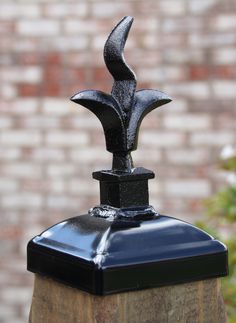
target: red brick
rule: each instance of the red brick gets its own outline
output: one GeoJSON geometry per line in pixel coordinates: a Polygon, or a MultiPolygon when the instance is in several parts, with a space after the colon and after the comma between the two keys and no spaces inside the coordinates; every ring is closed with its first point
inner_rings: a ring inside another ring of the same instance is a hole
{"type": "Polygon", "coordinates": [[[58,65],[62,63],[63,61],[63,55],[57,52],[49,52],[44,55],[44,63],[48,65],[58,65]]]}
{"type": "Polygon", "coordinates": [[[67,79],[68,80],[70,84],[75,83],[83,83],[85,84],[87,80],[87,72],[90,70],[87,68],[81,68],[77,67],[71,68],[66,68],[65,66],[66,71],[66,75],[67,79]]]}
{"type": "Polygon", "coordinates": [[[44,82],[51,82],[51,81],[55,82],[59,82],[63,80],[64,74],[64,70],[58,66],[45,66],[44,75],[44,82]]]}
{"type": "Polygon", "coordinates": [[[99,90],[108,91],[112,86],[113,80],[112,82],[112,78],[108,72],[105,67],[96,67],[91,70],[92,73],[91,84],[97,84],[99,90]]]}
{"type": "Polygon", "coordinates": [[[61,85],[56,82],[50,82],[52,83],[48,83],[44,85],[42,93],[42,96],[56,97],[60,96],[62,91],[61,89],[61,85]]]}
{"type": "Polygon", "coordinates": [[[14,24],[11,22],[5,22],[1,21],[0,24],[0,34],[6,35],[5,34],[13,32],[14,28],[14,24]]]}
{"type": "Polygon", "coordinates": [[[195,65],[197,66],[192,65],[194,66],[189,66],[189,79],[192,80],[203,80],[209,78],[209,67],[207,66],[203,66],[195,65]]]}
{"type": "Polygon", "coordinates": [[[40,65],[42,61],[42,56],[43,55],[32,52],[34,53],[23,53],[18,55],[18,60],[19,64],[24,66],[25,65],[40,65]]]}
{"type": "Polygon", "coordinates": [[[24,97],[34,97],[39,95],[40,93],[40,87],[39,85],[27,84],[22,84],[22,83],[18,85],[18,90],[19,96],[24,97]]]}
{"type": "Polygon", "coordinates": [[[17,227],[11,226],[4,226],[6,227],[1,227],[0,232],[0,239],[7,240],[11,240],[11,239],[15,240],[22,236],[23,230],[23,229],[18,226],[17,227]]]}
{"type": "Polygon", "coordinates": [[[215,77],[225,79],[234,79],[236,76],[236,68],[233,66],[228,66],[225,65],[221,66],[216,66],[214,70],[215,77]]]}

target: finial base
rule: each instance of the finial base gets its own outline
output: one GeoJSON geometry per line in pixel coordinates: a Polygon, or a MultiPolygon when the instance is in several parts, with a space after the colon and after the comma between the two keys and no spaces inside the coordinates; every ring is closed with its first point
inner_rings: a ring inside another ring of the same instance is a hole
{"type": "Polygon", "coordinates": [[[154,178],[155,174],[151,171],[141,167],[136,168],[132,168],[131,172],[127,172],[108,170],[99,171],[93,173],[93,178],[100,181],[100,201],[102,205],[107,205],[118,208],[135,207],[145,206],[149,205],[148,180],[154,178]]]}

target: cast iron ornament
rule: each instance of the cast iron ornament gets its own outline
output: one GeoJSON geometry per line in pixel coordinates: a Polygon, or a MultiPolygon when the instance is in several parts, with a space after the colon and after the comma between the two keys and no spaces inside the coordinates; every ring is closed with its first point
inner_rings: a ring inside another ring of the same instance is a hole
{"type": "Polygon", "coordinates": [[[133,18],[128,16],[123,18],[112,31],[107,40],[104,47],[104,60],[107,67],[114,79],[114,83],[112,88],[111,95],[97,90],[86,90],[78,93],[71,98],[72,101],[84,106],[94,113],[98,117],[102,124],[104,130],[106,142],[106,147],[108,151],[113,153],[113,163],[112,168],[115,170],[130,172],[133,167],[133,164],[130,152],[137,149],[138,134],[141,123],[146,114],[154,109],[172,101],[167,95],[161,91],[149,89],[136,91],[136,77],[134,73],[124,60],[123,51],[129,31],[133,22],[133,18]]]}
{"type": "Polygon", "coordinates": [[[104,295],[120,292],[194,281],[227,275],[228,270],[227,249],[222,243],[203,231],[183,221],[167,216],[158,214],[149,203],[148,180],[155,177],[153,172],[141,167],[133,168],[130,152],[137,148],[138,132],[141,122],[145,115],[153,109],[171,101],[163,92],[152,90],[143,90],[135,92],[136,86],[135,75],[125,62],[123,56],[123,51],[126,39],[133,20],[131,17],[125,17],[112,31],[106,43],[104,51],[105,62],[114,79],[114,83],[111,95],[98,91],[83,91],[72,97],[72,101],[83,105],[96,114],[103,126],[105,134],[107,150],[113,153],[113,169],[94,172],[92,177],[100,181],[100,205],[89,210],[88,214],[77,216],[63,221],[54,225],[35,237],[28,243],[27,252],[27,268],[32,272],[52,278],[66,284],[97,295],[104,295]]]}

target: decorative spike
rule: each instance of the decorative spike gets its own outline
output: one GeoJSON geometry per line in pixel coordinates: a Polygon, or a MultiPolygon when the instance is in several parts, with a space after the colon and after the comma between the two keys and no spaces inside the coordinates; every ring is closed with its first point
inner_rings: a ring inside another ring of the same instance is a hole
{"type": "Polygon", "coordinates": [[[169,97],[160,91],[148,90],[136,91],[136,78],[134,73],[125,61],[123,53],[124,47],[133,21],[132,17],[127,16],[122,19],[115,27],[110,34],[104,46],[104,57],[105,63],[114,80],[111,95],[98,91],[82,91],[73,96],[71,100],[86,107],[98,117],[102,124],[104,130],[106,141],[106,146],[108,151],[113,153],[113,164],[112,169],[118,171],[131,172],[133,165],[132,158],[130,153],[137,148],[138,133],[141,122],[145,115],[154,109],[171,101],[169,97]]]}

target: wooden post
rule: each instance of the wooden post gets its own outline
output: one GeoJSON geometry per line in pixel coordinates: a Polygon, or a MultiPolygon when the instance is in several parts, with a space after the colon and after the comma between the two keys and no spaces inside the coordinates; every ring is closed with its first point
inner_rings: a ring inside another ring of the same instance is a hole
{"type": "Polygon", "coordinates": [[[143,323],[147,322],[168,323],[184,322],[195,323],[226,323],[226,317],[225,309],[221,293],[220,283],[220,279],[210,279],[202,281],[137,291],[121,293],[105,296],[96,296],[70,287],[39,275],[36,275],[33,297],[30,315],[30,323],[126,323],[143,323]]]}

